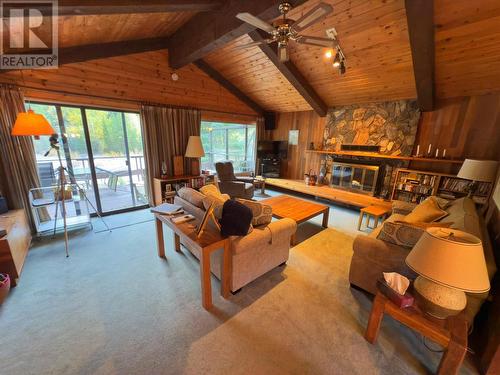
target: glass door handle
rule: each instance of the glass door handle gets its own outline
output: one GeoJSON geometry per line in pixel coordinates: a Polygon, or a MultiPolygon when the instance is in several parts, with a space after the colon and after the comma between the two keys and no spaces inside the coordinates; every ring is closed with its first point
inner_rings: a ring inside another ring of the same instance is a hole
{"type": "Polygon", "coordinates": [[[129,165],[129,161],[127,160],[126,159],[125,163],[128,167],[129,165]]]}

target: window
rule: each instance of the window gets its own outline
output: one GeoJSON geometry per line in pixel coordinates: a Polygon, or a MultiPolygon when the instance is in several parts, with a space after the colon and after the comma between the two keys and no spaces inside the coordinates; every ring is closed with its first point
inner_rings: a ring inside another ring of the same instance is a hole
{"type": "Polygon", "coordinates": [[[202,169],[207,170],[215,171],[215,163],[219,161],[232,161],[235,172],[255,172],[256,125],[240,124],[202,121],[201,128],[201,137],[205,153],[205,157],[202,160],[202,169]]]}
{"type": "MultiPolygon", "coordinates": [[[[52,104],[31,104],[31,108],[36,112],[44,115],[57,133],[66,135],[65,139],[59,139],[62,161],[72,184],[77,184],[84,189],[93,207],[101,213],[123,210],[147,205],[146,175],[143,148],[142,132],[139,113],[52,104]]],[[[50,187],[57,184],[59,162],[54,150],[49,151],[49,137],[45,136],[34,142],[38,169],[42,187],[50,187]]]]}

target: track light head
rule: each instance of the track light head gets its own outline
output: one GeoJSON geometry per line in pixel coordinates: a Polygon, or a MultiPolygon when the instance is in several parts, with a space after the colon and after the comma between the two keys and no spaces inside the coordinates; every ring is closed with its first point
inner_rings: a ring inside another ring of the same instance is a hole
{"type": "Polygon", "coordinates": [[[338,68],[339,68],[341,61],[340,54],[337,50],[337,52],[333,61],[333,67],[338,68]]]}
{"type": "Polygon", "coordinates": [[[346,71],[345,63],[343,59],[341,62],[340,60],[339,69],[339,73],[340,75],[344,75],[346,71]]]}

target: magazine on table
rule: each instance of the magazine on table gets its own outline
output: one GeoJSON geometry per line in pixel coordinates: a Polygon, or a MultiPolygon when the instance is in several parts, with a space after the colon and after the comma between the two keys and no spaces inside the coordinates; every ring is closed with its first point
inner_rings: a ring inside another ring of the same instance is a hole
{"type": "Polygon", "coordinates": [[[182,208],[182,206],[176,205],[174,204],[164,203],[155,207],[151,208],[151,212],[170,216],[180,214],[184,212],[182,208]]]}

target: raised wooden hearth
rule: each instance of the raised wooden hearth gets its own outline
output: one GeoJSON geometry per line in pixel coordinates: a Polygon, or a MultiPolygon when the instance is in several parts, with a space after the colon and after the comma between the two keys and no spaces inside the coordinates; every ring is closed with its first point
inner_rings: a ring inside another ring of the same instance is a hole
{"type": "Polygon", "coordinates": [[[325,199],[351,206],[360,207],[360,208],[375,205],[386,207],[391,210],[391,202],[374,197],[334,188],[325,185],[315,186],[308,186],[301,180],[278,179],[272,178],[266,178],[266,185],[297,192],[325,199]]]}

